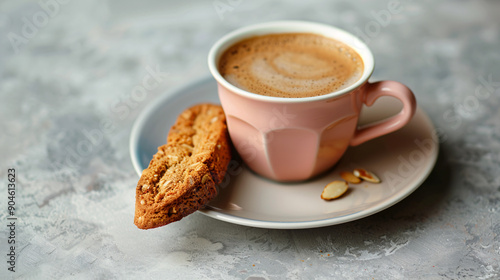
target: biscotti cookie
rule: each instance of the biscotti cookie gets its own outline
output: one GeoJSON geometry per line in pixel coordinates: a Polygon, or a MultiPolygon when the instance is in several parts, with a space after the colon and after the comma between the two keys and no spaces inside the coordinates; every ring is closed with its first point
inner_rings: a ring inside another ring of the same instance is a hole
{"type": "Polygon", "coordinates": [[[199,209],[217,195],[216,185],[222,182],[229,162],[231,158],[231,151],[224,112],[219,105],[201,104],[192,107],[181,113],[176,122],[172,127],[167,137],[167,144],[159,147],[148,167],[143,172],[136,188],[136,201],[134,222],[137,227],[144,229],[156,228],[181,219],[199,209]]]}

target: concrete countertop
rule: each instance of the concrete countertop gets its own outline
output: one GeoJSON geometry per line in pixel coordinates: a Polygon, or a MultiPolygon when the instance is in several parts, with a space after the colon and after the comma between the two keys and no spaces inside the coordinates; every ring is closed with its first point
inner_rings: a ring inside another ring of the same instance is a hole
{"type": "Polygon", "coordinates": [[[5,226],[0,227],[1,279],[472,279],[500,279],[500,18],[500,2],[494,1],[282,1],[93,1],[44,0],[38,1],[0,1],[0,219],[5,226]],[[249,24],[282,19],[316,21],[340,27],[360,37],[372,48],[377,64],[372,80],[390,79],[405,83],[415,92],[420,107],[429,114],[440,135],[440,152],[436,166],[427,180],[410,196],[389,209],[357,221],[321,228],[298,230],[270,230],[230,224],[196,213],[170,226],[148,231],[138,230],[133,223],[135,188],[138,178],[131,164],[128,146],[132,125],[141,111],[165,91],[207,75],[206,56],[211,45],[227,32],[249,24]],[[131,91],[154,71],[157,82],[144,99],[130,99],[131,91]],[[9,169],[15,169],[16,195],[8,198],[9,169]],[[109,129],[90,145],[86,145],[89,132],[109,129]],[[15,252],[15,272],[9,271],[9,253],[15,252]],[[9,215],[8,203],[15,201],[15,215],[9,215]],[[7,226],[15,221],[14,229],[7,226]]]}

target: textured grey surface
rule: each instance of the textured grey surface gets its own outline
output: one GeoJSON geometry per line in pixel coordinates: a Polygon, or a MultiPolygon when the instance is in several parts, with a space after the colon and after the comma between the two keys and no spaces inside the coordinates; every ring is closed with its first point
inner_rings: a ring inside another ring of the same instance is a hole
{"type": "Polygon", "coordinates": [[[192,1],[64,1],[43,0],[34,2],[9,0],[0,2],[0,221],[7,225],[7,168],[16,168],[17,178],[16,273],[7,270],[8,227],[0,226],[1,279],[290,279],[469,279],[499,279],[500,275],[500,56],[500,1],[248,1],[244,0],[192,1]],[[440,156],[432,174],[417,191],[400,203],[378,214],[346,224],[307,230],[268,230],[235,225],[215,220],[197,213],[167,227],[149,231],[138,230],[133,224],[134,190],[138,178],[129,160],[128,140],[133,122],[142,109],[164,91],[207,74],[206,55],[213,42],[229,31],[248,24],[279,19],[295,19],[317,21],[341,27],[362,37],[372,49],[377,63],[372,80],[389,79],[401,81],[413,89],[422,108],[428,112],[440,134],[440,156]],[[136,91],[150,73],[156,73],[153,85],[140,96],[136,91]]]}

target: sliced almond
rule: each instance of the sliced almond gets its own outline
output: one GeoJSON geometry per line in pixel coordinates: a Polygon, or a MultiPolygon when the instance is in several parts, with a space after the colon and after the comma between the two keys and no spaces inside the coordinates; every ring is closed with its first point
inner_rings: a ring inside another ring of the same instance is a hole
{"type": "Polygon", "coordinates": [[[181,144],[181,146],[185,148],[190,152],[192,152],[194,148],[194,147],[190,145],[183,143],[185,144],[181,144]]]}
{"type": "Polygon", "coordinates": [[[167,180],[169,181],[164,181],[162,182],[161,180],[159,186],[161,191],[165,191],[172,182],[172,180],[167,180]]]}
{"type": "Polygon", "coordinates": [[[196,162],[188,166],[194,170],[198,170],[199,168],[203,166],[203,163],[199,162],[196,162]]]}
{"type": "Polygon", "coordinates": [[[185,111],[181,114],[183,118],[188,119],[190,119],[192,117],[193,113],[191,111],[187,110],[185,111]]]}
{"type": "Polygon", "coordinates": [[[353,173],[356,177],[360,178],[369,182],[376,183],[380,183],[381,181],[375,174],[371,172],[364,169],[355,169],[353,172],[353,173]]]}
{"type": "Polygon", "coordinates": [[[212,176],[208,173],[206,174],[202,177],[202,184],[205,184],[211,177],[212,176]]]}
{"type": "Polygon", "coordinates": [[[321,195],[321,198],[325,200],[330,200],[335,199],[341,196],[347,191],[348,187],[348,186],[347,182],[343,181],[335,181],[331,182],[325,186],[321,195]]]}
{"type": "Polygon", "coordinates": [[[340,175],[343,179],[349,183],[358,184],[361,182],[361,179],[356,176],[353,173],[346,171],[342,172],[341,171],[340,175]]]}
{"type": "Polygon", "coordinates": [[[178,156],[172,155],[167,155],[166,157],[173,160],[174,161],[178,161],[179,157],[178,159],[178,156]]]}

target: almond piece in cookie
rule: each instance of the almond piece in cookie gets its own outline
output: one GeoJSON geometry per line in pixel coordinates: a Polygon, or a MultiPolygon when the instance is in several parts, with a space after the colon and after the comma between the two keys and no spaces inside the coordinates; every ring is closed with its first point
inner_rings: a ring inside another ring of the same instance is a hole
{"type": "Polygon", "coordinates": [[[172,127],[167,137],[167,144],[159,147],[148,167],[143,172],[136,188],[136,201],[134,222],[139,229],[149,229],[159,227],[181,219],[186,216],[198,210],[216,196],[217,192],[216,186],[222,182],[231,156],[230,144],[224,112],[219,105],[201,104],[192,107],[181,113],[176,122],[172,127]]]}
{"type": "Polygon", "coordinates": [[[348,186],[347,182],[343,181],[335,181],[331,182],[325,186],[321,195],[321,198],[325,200],[332,200],[337,198],[341,196],[347,191],[348,187],[348,186]]]}

